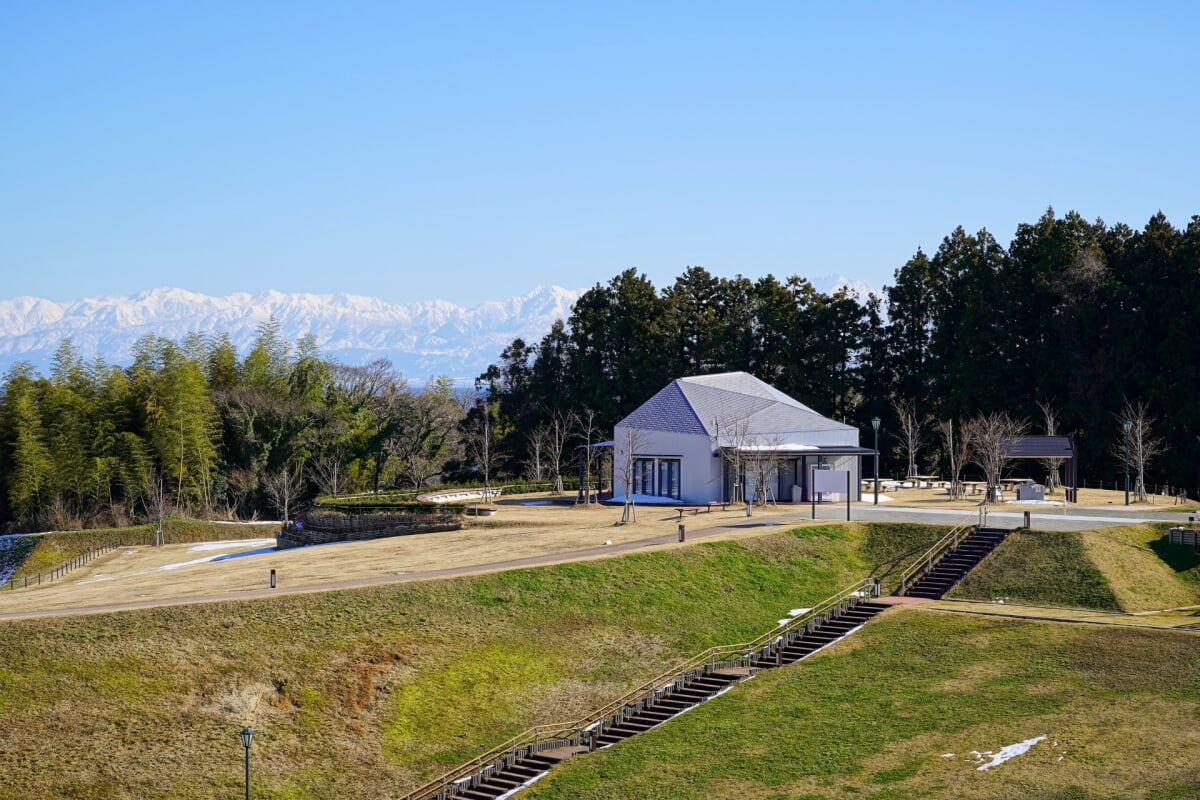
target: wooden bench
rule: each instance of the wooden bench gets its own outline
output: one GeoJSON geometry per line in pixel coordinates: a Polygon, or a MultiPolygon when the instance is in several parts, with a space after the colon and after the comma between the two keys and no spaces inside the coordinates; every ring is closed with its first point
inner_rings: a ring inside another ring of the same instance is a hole
{"type": "Polygon", "coordinates": [[[702,505],[693,505],[674,507],[678,514],[678,519],[681,520],[685,512],[690,512],[696,516],[702,509],[707,513],[711,513],[714,508],[719,507],[724,511],[728,509],[729,501],[711,501],[702,505]]]}

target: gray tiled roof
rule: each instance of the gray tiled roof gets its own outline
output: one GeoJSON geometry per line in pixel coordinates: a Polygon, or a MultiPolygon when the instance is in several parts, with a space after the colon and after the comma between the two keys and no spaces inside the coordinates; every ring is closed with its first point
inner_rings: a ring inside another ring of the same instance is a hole
{"type": "Polygon", "coordinates": [[[622,426],[645,430],[655,430],[686,434],[707,435],[707,430],[696,414],[680,386],[681,381],[676,380],[662,389],[621,422],[622,426]]]}
{"type": "Polygon", "coordinates": [[[785,437],[816,432],[848,432],[857,430],[851,426],[829,419],[745,372],[733,372],[705,376],[684,378],[674,381],[637,409],[620,424],[625,427],[713,436],[722,427],[721,439],[738,424],[745,424],[745,434],[751,436],[778,436],[785,437]]]}

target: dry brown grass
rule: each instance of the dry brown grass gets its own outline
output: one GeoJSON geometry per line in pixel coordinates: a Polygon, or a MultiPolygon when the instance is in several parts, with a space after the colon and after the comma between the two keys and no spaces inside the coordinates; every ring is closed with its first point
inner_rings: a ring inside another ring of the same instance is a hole
{"type": "Polygon", "coordinates": [[[1105,575],[1123,610],[1131,612],[1138,612],[1186,606],[1200,601],[1196,586],[1183,581],[1149,546],[1150,542],[1162,539],[1161,528],[1151,525],[1136,525],[1084,534],[1082,538],[1089,558],[1105,575]]]}
{"type": "MultiPolygon", "coordinates": [[[[197,551],[195,544],[124,548],[101,557],[56,582],[24,590],[0,592],[0,614],[96,607],[122,603],[140,603],[215,596],[225,599],[269,593],[269,570],[277,570],[277,594],[394,582],[438,570],[489,571],[499,564],[522,559],[568,557],[575,551],[599,547],[596,558],[647,542],[647,549],[677,548],[678,513],[669,508],[640,507],[638,523],[619,525],[621,508],[601,506],[524,506],[519,503],[532,498],[511,498],[502,502],[500,514],[459,531],[279,551],[163,571],[164,567],[211,555],[215,551],[197,551]],[[666,537],[665,541],[650,544],[649,540],[666,537]]],[[[740,511],[718,511],[684,516],[688,541],[744,538],[779,530],[764,524],[796,510],[788,506],[756,510],[751,521],[740,511]]],[[[806,524],[789,520],[789,526],[806,524]]]]}

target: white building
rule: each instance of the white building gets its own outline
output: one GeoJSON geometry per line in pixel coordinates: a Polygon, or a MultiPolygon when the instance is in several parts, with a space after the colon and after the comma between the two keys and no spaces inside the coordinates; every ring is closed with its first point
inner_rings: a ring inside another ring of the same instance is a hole
{"type": "MultiPolygon", "coordinates": [[[[614,502],[626,498],[626,480],[639,501],[691,504],[765,497],[784,502],[809,502],[814,470],[848,471],[851,500],[860,500],[860,458],[875,451],[858,446],[859,429],[825,417],[745,372],[734,372],[675,380],[615,426],[613,448],[614,502]]],[[[818,500],[846,500],[844,492],[818,494],[818,500]]]]}

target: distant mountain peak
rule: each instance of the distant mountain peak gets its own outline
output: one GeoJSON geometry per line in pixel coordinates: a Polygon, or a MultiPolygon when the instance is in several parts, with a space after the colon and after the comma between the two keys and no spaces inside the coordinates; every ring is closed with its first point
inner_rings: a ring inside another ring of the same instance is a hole
{"type": "Polygon", "coordinates": [[[241,354],[249,349],[262,322],[275,317],[285,338],[292,342],[311,332],[323,354],[347,363],[362,363],[378,357],[388,358],[406,376],[419,380],[442,374],[464,381],[480,375],[514,337],[538,342],[557,319],[566,319],[581,291],[540,286],[523,295],[484,302],[470,308],[442,300],[395,304],[364,295],[266,292],[215,297],[176,287],[152,288],[128,297],[106,295],[64,303],[26,296],[0,302],[0,370],[6,371],[16,361],[27,360],[43,371],[64,339],[71,338],[83,359],[101,358],[110,363],[127,364],[135,341],[148,334],[179,340],[191,333],[227,333],[241,354]]]}

